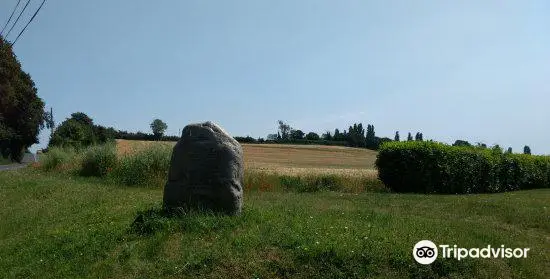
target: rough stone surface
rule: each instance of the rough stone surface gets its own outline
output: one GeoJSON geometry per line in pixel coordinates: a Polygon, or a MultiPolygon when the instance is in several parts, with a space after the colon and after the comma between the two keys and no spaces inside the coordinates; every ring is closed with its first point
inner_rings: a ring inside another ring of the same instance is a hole
{"type": "Polygon", "coordinates": [[[167,183],[164,189],[164,206],[168,208],[198,208],[231,214],[241,213],[243,197],[243,183],[244,167],[242,146],[233,138],[217,125],[211,122],[206,122],[199,124],[190,124],[183,129],[181,137],[173,149],[167,183]]]}

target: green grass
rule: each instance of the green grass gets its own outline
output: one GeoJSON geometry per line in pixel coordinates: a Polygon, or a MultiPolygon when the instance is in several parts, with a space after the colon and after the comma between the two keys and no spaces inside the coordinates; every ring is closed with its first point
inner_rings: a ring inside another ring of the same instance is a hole
{"type": "Polygon", "coordinates": [[[125,187],[107,183],[103,179],[61,175],[27,169],[0,173],[0,278],[202,278],[367,278],[550,278],[550,247],[550,190],[533,190],[499,194],[458,196],[373,193],[354,194],[331,192],[306,193],[253,191],[245,193],[244,210],[241,216],[232,217],[192,213],[177,217],[167,217],[159,209],[163,189],[142,187],[125,187]],[[462,247],[498,246],[504,244],[509,247],[531,247],[528,259],[437,260],[433,265],[423,266],[415,263],[412,257],[412,246],[421,239],[430,239],[436,243],[457,244],[462,247]]]}

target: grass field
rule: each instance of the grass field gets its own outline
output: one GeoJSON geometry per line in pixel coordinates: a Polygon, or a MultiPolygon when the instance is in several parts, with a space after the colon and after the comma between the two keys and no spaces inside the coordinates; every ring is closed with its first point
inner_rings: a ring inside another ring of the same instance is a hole
{"type": "MultiPolygon", "coordinates": [[[[308,145],[257,144],[242,144],[244,153],[245,167],[249,169],[281,170],[296,169],[307,169],[308,171],[317,170],[322,171],[329,170],[336,171],[343,170],[349,172],[356,172],[368,169],[374,169],[374,163],[376,159],[376,152],[371,150],[336,146],[308,145]]],[[[127,154],[154,144],[155,145],[161,144],[173,146],[176,142],[161,142],[141,141],[117,140],[117,151],[120,155],[127,154]]]]}
{"type": "MultiPolygon", "coordinates": [[[[550,278],[550,193],[549,189],[487,195],[421,195],[388,193],[376,178],[377,172],[372,168],[376,153],[368,150],[324,146],[244,145],[246,170],[243,214],[232,217],[203,213],[168,216],[161,208],[163,178],[153,184],[129,186],[118,182],[116,170],[112,178],[86,178],[78,175],[78,166],[84,156],[61,150],[49,151],[69,163],[48,171],[37,165],[23,170],[0,172],[0,278],[550,278]],[[508,247],[530,248],[529,257],[524,259],[439,259],[427,266],[417,264],[412,257],[412,246],[422,239],[468,248],[504,245],[508,247]]],[[[151,149],[151,145],[175,143],[118,141],[116,147],[119,158],[134,158],[123,178],[141,174],[141,166],[154,156],[163,163],[169,156],[167,148],[151,149]]]]}
{"type": "Polygon", "coordinates": [[[336,278],[550,278],[550,226],[549,213],[550,190],[538,190],[489,195],[447,196],[410,195],[382,193],[351,194],[332,192],[304,193],[264,192],[252,191],[245,194],[244,212],[241,216],[227,217],[204,214],[192,214],[176,218],[168,218],[159,213],[162,188],[124,187],[105,183],[101,180],[46,173],[29,168],[25,170],[0,172],[0,277],[5,278],[311,278],[315,277],[336,278]],[[413,244],[422,239],[430,239],[436,243],[457,244],[463,247],[483,247],[487,245],[532,248],[527,259],[437,260],[433,265],[423,266],[415,263],[411,254],[413,244]],[[132,227],[132,223],[140,211],[143,221],[132,227]]]}

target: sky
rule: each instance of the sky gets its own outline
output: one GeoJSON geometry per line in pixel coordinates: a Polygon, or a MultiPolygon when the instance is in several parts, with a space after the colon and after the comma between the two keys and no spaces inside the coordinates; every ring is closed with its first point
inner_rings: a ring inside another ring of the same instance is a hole
{"type": "MultiPolygon", "coordinates": [[[[149,124],[158,117],[169,125],[166,134],[176,135],[186,124],[210,120],[217,123],[234,136],[264,137],[276,132],[279,119],[304,132],[314,131],[320,134],[328,130],[345,129],[354,123],[374,124],[377,137],[393,137],[398,130],[403,140],[409,132],[422,132],[425,138],[450,143],[459,139],[513,148],[514,152],[522,152],[524,145],[529,145],[535,154],[550,154],[550,15],[550,2],[543,0],[521,1],[394,1],[251,0],[215,1],[208,0],[180,1],[95,0],[87,1],[58,0],[47,2],[13,48],[25,71],[30,73],[47,108],[53,107],[55,121],[59,123],[77,111],[85,112],[98,124],[122,130],[150,132],[149,124]]],[[[42,1],[32,0],[17,26],[7,38],[12,41],[42,1]]],[[[0,25],[5,23],[18,0],[2,0],[0,4],[0,25]]],[[[35,149],[47,146],[49,131],[43,130],[35,149]]]]}

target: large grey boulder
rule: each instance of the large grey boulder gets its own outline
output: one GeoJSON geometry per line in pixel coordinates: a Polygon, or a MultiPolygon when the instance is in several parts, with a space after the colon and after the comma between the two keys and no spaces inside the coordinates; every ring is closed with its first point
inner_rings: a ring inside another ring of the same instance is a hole
{"type": "Polygon", "coordinates": [[[182,208],[186,209],[193,208],[207,209],[217,212],[221,212],[229,214],[236,214],[241,213],[243,197],[243,183],[244,167],[242,146],[219,126],[211,122],[206,122],[199,124],[190,124],[183,129],[181,137],[173,149],[167,184],[165,185],[163,203],[166,208],[182,208]]]}

